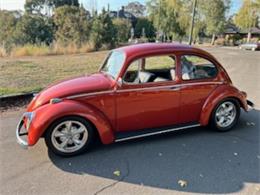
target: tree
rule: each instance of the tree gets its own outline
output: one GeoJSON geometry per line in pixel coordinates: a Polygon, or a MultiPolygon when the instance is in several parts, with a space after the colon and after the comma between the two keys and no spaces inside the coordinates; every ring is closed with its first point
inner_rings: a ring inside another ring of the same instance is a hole
{"type": "Polygon", "coordinates": [[[250,32],[252,27],[256,27],[257,25],[258,19],[257,12],[258,14],[257,9],[259,12],[259,8],[258,5],[260,4],[259,1],[256,2],[252,0],[244,0],[242,6],[237,14],[234,19],[235,24],[242,29],[247,31],[248,33],[247,43],[248,41],[249,43],[251,36],[251,32],[250,32]]]}
{"type": "Polygon", "coordinates": [[[52,4],[50,0],[26,0],[24,7],[26,12],[26,13],[31,14],[43,15],[46,14],[48,8],[49,9],[52,5],[52,4]]]}
{"type": "Polygon", "coordinates": [[[228,0],[205,0],[204,4],[203,2],[201,8],[202,13],[204,13],[206,26],[206,32],[208,35],[212,35],[212,39],[211,44],[214,45],[216,34],[223,32],[226,20],[226,15],[228,8],[229,10],[230,1],[228,0]]]}
{"type": "Polygon", "coordinates": [[[54,7],[56,8],[67,5],[70,6],[74,6],[79,7],[80,5],[78,0],[49,0],[54,7]]]}
{"type": "Polygon", "coordinates": [[[149,39],[152,39],[155,35],[155,29],[152,22],[146,18],[138,18],[137,21],[135,28],[135,34],[139,39],[142,35],[142,34],[143,28],[145,32],[145,36],[149,39]]]}
{"type": "MultiPolygon", "coordinates": [[[[192,15],[192,1],[188,0],[149,0],[147,3],[148,11],[148,15],[150,19],[153,23],[157,30],[162,31],[167,37],[171,37],[178,40],[182,41],[183,37],[188,35],[191,23],[190,23],[192,15]]],[[[195,13],[194,37],[198,38],[201,35],[207,33],[208,35],[212,35],[212,40],[215,40],[215,36],[223,31],[224,26],[226,18],[226,14],[229,8],[230,0],[198,0],[197,7],[195,13]]]]}
{"type": "Polygon", "coordinates": [[[54,18],[54,23],[57,29],[55,35],[56,39],[61,42],[65,44],[67,44],[71,42],[74,42],[79,45],[87,41],[90,33],[90,29],[89,14],[83,7],[79,7],[64,5],[66,6],[59,7],[55,9],[54,18]]]}
{"type": "Polygon", "coordinates": [[[125,19],[124,19],[117,18],[113,19],[113,25],[115,26],[116,32],[116,39],[118,43],[122,42],[126,42],[128,40],[131,28],[131,22],[129,20],[125,19]]]}
{"type": "Polygon", "coordinates": [[[103,9],[101,14],[97,16],[94,17],[91,34],[91,39],[94,43],[96,51],[97,50],[102,47],[102,44],[104,44],[108,46],[109,48],[113,48],[115,46],[116,38],[116,29],[108,13],[103,9]]]}
{"type": "Polygon", "coordinates": [[[133,2],[127,3],[129,4],[124,7],[125,11],[132,13],[135,17],[143,17],[144,15],[145,10],[145,6],[139,2],[137,1],[133,2]]]}
{"type": "Polygon", "coordinates": [[[20,13],[12,11],[8,11],[4,10],[2,11],[0,11],[0,27],[1,25],[0,32],[0,45],[3,45],[8,51],[11,47],[11,46],[14,42],[14,34],[17,22],[21,16],[20,13]]]}
{"type": "Polygon", "coordinates": [[[74,6],[79,7],[79,3],[78,0],[26,0],[24,7],[26,12],[31,14],[46,15],[50,15],[51,12],[52,14],[53,9],[56,8],[67,5],[70,6],[74,6]]]}
{"type": "Polygon", "coordinates": [[[151,0],[147,2],[147,9],[149,17],[150,20],[153,21],[153,25],[155,26],[157,30],[163,32],[165,35],[167,39],[171,37],[173,37],[180,38],[184,36],[186,32],[186,29],[183,29],[184,25],[181,25],[181,21],[183,21],[184,17],[179,17],[183,14],[184,6],[184,0],[151,0]]]}
{"type": "Polygon", "coordinates": [[[29,43],[33,44],[42,43],[50,44],[52,42],[53,38],[53,24],[51,19],[44,18],[40,16],[36,15],[24,14],[21,18],[17,23],[15,32],[14,33],[15,43],[23,45],[24,44],[29,43]]]}

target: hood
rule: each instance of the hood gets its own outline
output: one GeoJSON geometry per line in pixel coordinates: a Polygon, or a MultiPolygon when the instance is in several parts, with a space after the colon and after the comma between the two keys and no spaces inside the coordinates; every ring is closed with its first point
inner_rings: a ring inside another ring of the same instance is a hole
{"type": "Polygon", "coordinates": [[[38,94],[31,103],[28,108],[28,110],[32,110],[42,105],[47,103],[53,98],[62,98],[73,95],[85,93],[95,92],[107,90],[112,88],[113,84],[112,80],[107,76],[101,73],[97,73],[89,76],[83,76],[60,82],[50,86],[45,89],[38,94]]]}

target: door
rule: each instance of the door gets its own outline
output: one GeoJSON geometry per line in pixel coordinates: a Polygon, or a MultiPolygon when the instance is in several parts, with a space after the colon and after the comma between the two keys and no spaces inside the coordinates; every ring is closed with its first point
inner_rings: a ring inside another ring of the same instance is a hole
{"type": "Polygon", "coordinates": [[[180,93],[181,97],[180,105],[181,103],[180,114],[180,123],[184,124],[192,122],[198,122],[200,117],[201,111],[205,101],[210,94],[221,82],[218,82],[216,78],[218,72],[216,67],[214,63],[203,57],[191,54],[193,55],[182,55],[180,59],[181,71],[181,78],[182,80],[180,93]]]}
{"type": "Polygon", "coordinates": [[[127,131],[170,126],[179,123],[179,105],[180,97],[179,86],[176,85],[175,76],[175,56],[166,56],[155,56],[138,59],[131,63],[128,67],[122,79],[123,81],[122,86],[117,89],[116,94],[117,131],[127,131]]]}

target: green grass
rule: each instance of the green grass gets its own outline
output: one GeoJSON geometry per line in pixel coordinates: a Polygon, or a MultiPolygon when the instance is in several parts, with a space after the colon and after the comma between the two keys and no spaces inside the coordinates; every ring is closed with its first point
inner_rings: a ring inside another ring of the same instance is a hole
{"type": "Polygon", "coordinates": [[[59,80],[92,73],[97,71],[99,67],[106,55],[108,51],[103,51],[101,52],[96,52],[84,54],[74,55],[64,55],[52,56],[32,57],[8,58],[0,58],[0,96],[5,95],[38,91],[52,83],[59,80]]]}

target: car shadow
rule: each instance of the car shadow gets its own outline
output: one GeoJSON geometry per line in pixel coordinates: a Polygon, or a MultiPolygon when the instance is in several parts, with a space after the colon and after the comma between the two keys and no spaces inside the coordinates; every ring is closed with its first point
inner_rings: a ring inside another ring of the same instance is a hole
{"type": "Polygon", "coordinates": [[[217,193],[222,194],[236,192],[242,189],[246,183],[260,183],[259,172],[260,157],[259,146],[259,123],[260,113],[257,109],[247,113],[241,113],[241,118],[236,128],[229,132],[223,133],[212,131],[207,128],[195,128],[171,133],[158,136],[149,137],[136,140],[113,144],[105,146],[101,145],[82,155],[71,158],[63,158],[56,156],[49,152],[49,156],[52,162],[60,169],[67,172],[75,174],[88,174],[101,177],[113,179],[115,182],[119,180],[134,184],[154,187],[158,188],[200,193],[217,193]],[[183,188],[178,184],[179,180],[187,181],[187,186],[183,188]],[[121,172],[119,176],[112,174],[117,170],[121,172]]]}

